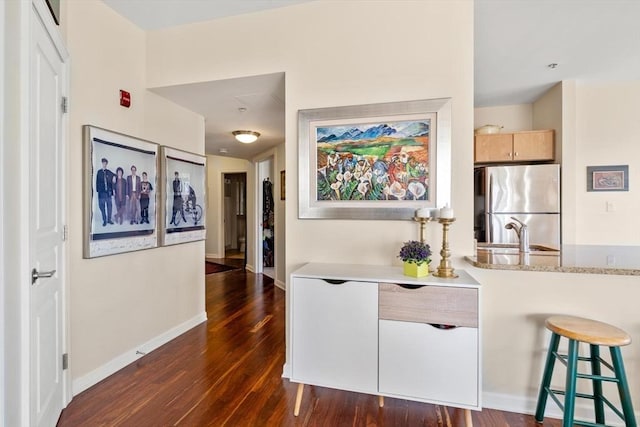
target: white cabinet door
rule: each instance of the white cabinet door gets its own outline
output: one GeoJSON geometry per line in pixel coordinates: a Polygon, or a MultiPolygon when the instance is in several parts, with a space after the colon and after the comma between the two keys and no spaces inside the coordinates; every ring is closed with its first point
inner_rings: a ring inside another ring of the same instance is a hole
{"type": "Polygon", "coordinates": [[[380,348],[380,375],[379,382],[380,393],[402,396],[412,399],[455,405],[470,406],[478,406],[478,329],[469,327],[460,327],[452,329],[439,329],[429,324],[386,320],[379,321],[380,348]]]}
{"type": "Polygon", "coordinates": [[[300,278],[294,277],[292,283],[292,381],[346,390],[377,394],[378,346],[378,287],[376,283],[362,282],[346,282],[338,284],[332,284],[320,279],[300,278]]]}

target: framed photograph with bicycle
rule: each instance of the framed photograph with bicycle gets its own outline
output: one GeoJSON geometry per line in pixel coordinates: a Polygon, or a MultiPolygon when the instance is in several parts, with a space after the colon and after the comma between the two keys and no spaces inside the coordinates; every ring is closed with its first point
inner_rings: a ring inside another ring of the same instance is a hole
{"type": "Polygon", "coordinates": [[[160,154],[161,163],[162,181],[161,192],[163,196],[162,208],[163,206],[160,235],[162,245],[172,245],[206,239],[206,157],[204,156],[168,147],[162,145],[160,154]]]}
{"type": "Polygon", "coordinates": [[[84,193],[85,207],[84,234],[85,236],[83,258],[91,258],[157,247],[158,243],[157,189],[158,185],[158,160],[159,146],[151,142],[86,124],[83,128],[84,134],[84,193]]]}

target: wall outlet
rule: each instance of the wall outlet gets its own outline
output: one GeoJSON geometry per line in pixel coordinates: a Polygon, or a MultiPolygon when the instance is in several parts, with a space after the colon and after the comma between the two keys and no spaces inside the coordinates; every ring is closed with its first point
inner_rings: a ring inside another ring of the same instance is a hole
{"type": "Polygon", "coordinates": [[[607,266],[611,266],[615,265],[616,261],[616,259],[614,255],[608,255],[606,260],[607,264],[607,266]]]}

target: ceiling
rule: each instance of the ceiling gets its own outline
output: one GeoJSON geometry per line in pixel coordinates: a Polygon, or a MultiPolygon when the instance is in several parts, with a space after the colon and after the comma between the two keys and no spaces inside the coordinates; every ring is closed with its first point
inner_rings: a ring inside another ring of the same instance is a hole
{"type": "Polygon", "coordinates": [[[285,116],[285,96],[284,73],[272,74],[157,88],[151,88],[152,91],[180,105],[205,117],[205,153],[250,159],[274,146],[284,142],[285,116]],[[235,130],[250,130],[259,132],[261,135],[256,142],[249,144],[237,142],[231,132],[235,130]],[[241,112],[241,107],[247,111],[241,112]]]}
{"type": "MultiPolygon", "coordinates": [[[[475,0],[474,73],[475,107],[531,103],[560,80],[639,80],[640,73],[640,0],[475,0]],[[557,68],[548,68],[551,63],[557,64],[557,68]]],[[[156,93],[206,117],[206,153],[220,155],[220,148],[227,148],[227,156],[250,158],[284,141],[284,74],[267,75],[152,89],[156,93]],[[256,143],[247,145],[234,142],[231,131],[242,128],[259,131],[262,135],[256,143]],[[241,106],[249,109],[243,115],[237,111],[241,106]]],[[[297,4],[307,0],[102,0],[142,29],[151,30],[297,4]]]]}
{"type": "Polygon", "coordinates": [[[531,103],[552,86],[561,80],[640,80],[640,0],[635,0],[475,0],[474,64],[475,107],[531,103]],[[554,70],[547,66],[552,63],[558,64],[554,70]]]}

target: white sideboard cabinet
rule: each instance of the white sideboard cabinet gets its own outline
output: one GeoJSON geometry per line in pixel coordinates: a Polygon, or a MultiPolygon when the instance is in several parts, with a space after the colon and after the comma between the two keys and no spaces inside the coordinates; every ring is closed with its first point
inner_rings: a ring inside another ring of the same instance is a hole
{"type": "Polygon", "coordinates": [[[290,308],[290,381],[299,383],[294,415],[299,413],[304,384],[313,385],[379,395],[381,407],[385,396],[394,397],[467,409],[467,426],[471,425],[470,409],[481,410],[481,362],[480,285],[464,271],[455,271],[460,276],[454,280],[431,277],[417,279],[402,275],[401,267],[310,263],[292,273],[288,297],[290,308]]]}

